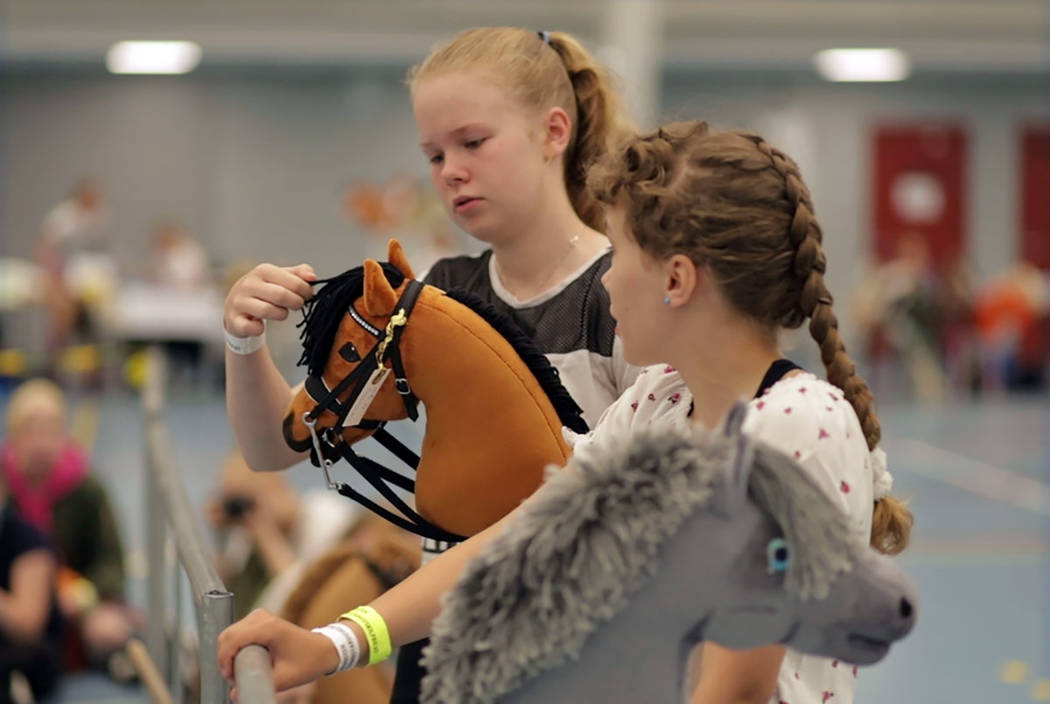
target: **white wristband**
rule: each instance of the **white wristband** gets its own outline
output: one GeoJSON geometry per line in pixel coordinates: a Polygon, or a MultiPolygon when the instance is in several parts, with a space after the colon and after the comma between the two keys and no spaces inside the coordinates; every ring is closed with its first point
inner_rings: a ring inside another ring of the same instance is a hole
{"type": "Polygon", "coordinates": [[[257,336],[241,337],[236,336],[229,332],[223,324],[223,329],[226,346],[234,353],[240,355],[248,355],[255,352],[264,346],[266,341],[265,328],[262,334],[257,336]]]}
{"type": "Polygon", "coordinates": [[[339,663],[335,670],[326,674],[326,676],[336,674],[351,669],[357,665],[360,660],[361,652],[360,644],[352,629],[344,623],[332,623],[322,627],[312,629],[312,632],[323,635],[330,640],[335,647],[339,656],[339,663]]]}

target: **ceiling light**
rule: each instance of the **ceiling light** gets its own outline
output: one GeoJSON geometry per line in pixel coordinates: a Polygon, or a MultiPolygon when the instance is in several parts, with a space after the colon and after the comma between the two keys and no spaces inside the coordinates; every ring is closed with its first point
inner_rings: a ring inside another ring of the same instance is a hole
{"type": "Polygon", "coordinates": [[[109,72],[124,74],[182,74],[190,72],[199,64],[202,52],[200,46],[192,42],[184,41],[122,41],[111,46],[107,53],[106,64],[109,72]]]}
{"type": "Polygon", "coordinates": [[[865,49],[830,49],[819,52],[814,58],[814,63],[824,80],[840,82],[880,82],[905,80],[910,72],[910,62],[908,56],[898,49],[886,48],[869,48],[865,49]]]}

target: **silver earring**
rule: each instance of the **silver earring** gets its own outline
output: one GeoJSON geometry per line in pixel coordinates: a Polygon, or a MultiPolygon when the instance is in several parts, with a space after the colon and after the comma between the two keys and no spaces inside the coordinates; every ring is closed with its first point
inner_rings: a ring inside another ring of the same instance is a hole
{"type": "Polygon", "coordinates": [[[670,305],[671,301],[671,300],[669,296],[665,296],[663,300],[663,303],[666,305],[670,305]]]}

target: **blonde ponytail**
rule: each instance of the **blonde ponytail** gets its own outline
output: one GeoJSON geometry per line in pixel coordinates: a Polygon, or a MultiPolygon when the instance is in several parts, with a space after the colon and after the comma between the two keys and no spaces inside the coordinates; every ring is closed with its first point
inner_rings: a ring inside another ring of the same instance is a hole
{"type": "Polygon", "coordinates": [[[561,59],[571,83],[576,103],[576,117],[573,142],[565,156],[565,179],[570,198],[578,215],[592,228],[600,230],[604,229],[604,213],[600,204],[586,185],[588,168],[606,153],[612,150],[632,133],[632,126],[618,94],[613,87],[611,75],[571,35],[554,31],[550,36],[550,44],[561,59]]]}

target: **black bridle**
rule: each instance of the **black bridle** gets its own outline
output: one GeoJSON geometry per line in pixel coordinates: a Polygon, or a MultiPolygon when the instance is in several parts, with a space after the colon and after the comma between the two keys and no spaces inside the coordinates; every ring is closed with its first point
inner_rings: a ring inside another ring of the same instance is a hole
{"type": "MultiPolygon", "coordinates": [[[[441,541],[460,542],[466,538],[444,530],[421,517],[392,489],[391,484],[414,494],[415,481],[368,458],[358,455],[342,437],[341,431],[347,427],[374,431],[371,437],[414,470],[418,469],[419,457],[385,429],[386,421],[363,419],[364,408],[355,408],[359,401],[367,404],[379,389],[368,389],[369,385],[381,386],[392,369],[395,376],[395,386],[403,401],[408,415],[413,421],[418,419],[418,399],[412,391],[406,376],[400,349],[400,340],[423,286],[419,281],[409,280],[384,330],[374,327],[351,304],[347,312],[355,322],[378,340],[359,364],[330,390],[322,376],[308,375],[304,388],[317,405],[303,416],[303,421],[309,430],[313,446],[311,460],[323,470],[328,487],[357,502],[394,524],[423,537],[441,541]],[[373,501],[344,482],[333,481],[330,472],[331,465],[339,459],[346,459],[401,515],[373,501]],[[316,428],[317,419],[326,409],[338,417],[334,425],[318,432],[316,428]],[[352,411],[359,421],[346,424],[352,411]],[[338,398],[349,389],[350,393],[344,402],[338,398]],[[391,368],[384,366],[389,358],[391,368]]],[[[346,358],[353,351],[345,345],[339,352],[346,358]]]]}

